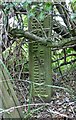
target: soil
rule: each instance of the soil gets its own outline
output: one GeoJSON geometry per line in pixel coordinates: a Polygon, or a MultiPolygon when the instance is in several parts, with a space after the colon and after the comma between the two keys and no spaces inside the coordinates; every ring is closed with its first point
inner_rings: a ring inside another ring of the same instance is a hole
{"type": "MultiPolygon", "coordinates": [[[[53,95],[50,100],[50,102],[45,102],[42,98],[38,97],[33,98],[33,96],[31,101],[30,104],[30,113],[27,119],[30,120],[51,120],[56,119],[60,120],[64,120],[68,119],[66,120],[76,119],[76,70],[75,70],[68,72],[65,74],[64,74],[63,78],[60,76],[58,76],[58,81],[55,76],[54,74],[52,78],[53,80],[53,85],[56,86],[63,87],[59,88],[53,88],[53,95]],[[69,90],[64,89],[61,88],[66,88],[69,90]]],[[[14,88],[17,94],[17,96],[19,100],[21,105],[27,105],[27,107],[24,107],[23,110],[26,117],[26,113],[27,115],[29,111],[29,99],[28,101],[29,95],[29,87],[31,82],[29,80],[29,75],[26,75],[26,80],[18,80],[18,79],[14,81],[15,86],[14,88]]]]}

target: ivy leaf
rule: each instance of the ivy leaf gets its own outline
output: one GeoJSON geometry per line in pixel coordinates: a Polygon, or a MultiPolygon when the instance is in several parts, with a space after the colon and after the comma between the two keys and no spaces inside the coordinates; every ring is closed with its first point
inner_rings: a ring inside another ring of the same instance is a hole
{"type": "Polygon", "coordinates": [[[44,12],[41,12],[38,17],[39,20],[42,21],[43,21],[45,17],[44,12]]]}
{"type": "Polygon", "coordinates": [[[72,0],[72,3],[75,3],[76,1],[76,0],[72,0]]]}
{"type": "Polygon", "coordinates": [[[75,12],[76,10],[76,2],[73,8],[74,10],[75,12]]]}
{"type": "Polygon", "coordinates": [[[22,18],[24,18],[24,20],[23,21],[25,26],[27,26],[28,21],[27,23],[27,17],[26,16],[22,18]]]}
{"type": "Polygon", "coordinates": [[[32,12],[31,11],[28,15],[28,18],[33,17],[36,15],[32,12]]]}
{"type": "Polygon", "coordinates": [[[44,10],[46,11],[50,11],[52,8],[52,3],[51,2],[47,2],[44,6],[44,10]]]}
{"type": "Polygon", "coordinates": [[[25,8],[29,5],[27,4],[29,3],[26,2],[22,3],[23,7],[24,8],[25,8]]]}
{"type": "Polygon", "coordinates": [[[67,49],[67,54],[72,52],[72,49],[67,49]]]}
{"type": "Polygon", "coordinates": [[[30,4],[32,3],[32,0],[27,0],[27,3],[30,4]]]}
{"type": "Polygon", "coordinates": [[[76,0],[72,0],[72,6],[74,11],[76,11],[76,0]]]}
{"type": "Polygon", "coordinates": [[[72,21],[73,20],[76,19],[76,13],[72,13],[71,16],[72,21]]]}

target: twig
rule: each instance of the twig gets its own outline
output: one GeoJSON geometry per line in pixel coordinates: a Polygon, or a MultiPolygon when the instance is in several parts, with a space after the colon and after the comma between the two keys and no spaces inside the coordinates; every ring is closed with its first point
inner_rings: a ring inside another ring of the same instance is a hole
{"type": "Polygon", "coordinates": [[[63,63],[58,66],[59,67],[54,68],[54,70],[58,69],[60,67],[68,64],[72,64],[72,63],[76,62],[76,59],[73,59],[75,60],[71,60],[70,62],[63,63]]]}
{"type": "MultiPolygon", "coordinates": [[[[33,104],[24,104],[20,106],[17,106],[6,109],[4,110],[3,108],[0,112],[0,114],[5,113],[10,113],[14,111],[16,109],[24,107],[33,106],[48,106],[52,104],[50,103],[37,103],[33,104]]],[[[54,114],[57,114],[64,117],[69,117],[67,115],[59,113],[60,112],[54,111],[49,109],[48,111],[54,114]]]]}
{"type": "Polygon", "coordinates": [[[51,110],[51,109],[46,110],[51,113],[59,115],[59,116],[68,118],[69,117],[65,114],[61,114],[60,112],[51,110]]]}
{"type": "MultiPolygon", "coordinates": [[[[58,59],[58,61],[64,59],[64,56],[60,58],[52,61],[53,62],[57,62],[58,59]]],[[[66,58],[72,56],[76,56],[76,54],[74,53],[72,54],[66,55],[66,58]]]]}
{"type": "Polygon", "coordinates": [[[22,65],[22,67],[19,74],[19,80],[21,78],[21,74],[24,66],[24,62],[22,65]]]}

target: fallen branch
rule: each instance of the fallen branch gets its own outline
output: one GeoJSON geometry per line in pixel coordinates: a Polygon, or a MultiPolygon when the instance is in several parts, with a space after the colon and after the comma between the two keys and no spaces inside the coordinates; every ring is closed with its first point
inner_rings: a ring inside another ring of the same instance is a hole
{"type": "MultiPolygon", "coordinates": [[[[17,109],[30,106],[48,106],[52,104],[50,103],[36,103],[34,104],[24,104],[20,106],[17,106],[9,108],[4,110],[1,108],[0,109],[1,109],[0,114],[5,113],[10,113],[14,111],[16,109],[17,109]]],[[[68,119],[68,116],[64,114],[62,114],[56,111],[48,109],[50,110],[47,110],[51,113],[59,115],[62,117],[67,117],[68,119]]],[[[27,112],[27,111],[26,110],[26,112],[27,112]]]]}
{"type": "Polygon", "coordinates": [[[64,38],[62,39],[62,41],[56,43],[56,42],[53,42],[51,41],[51,38],[48,40],[48,38],[46,39],[41,37],[39,37],[37,35],[34,34],[29,32],[26,32],[21,30],[18,30],[18,29],[13,29],[9,32],[13,37],[15,37],[15,38],[18,37],[19,38],[23,37],[31,41],[41,42],[43,44],[49,47],[51,47],[51,48],[60,48],[60,49],[63,48],[64,46],[67,46],[68,47],[68,45],[73,45],[73,44],[76,44],[76,36],[75,37],[67,38],[66,39],[64,38]],[[51,42],[52,42],[52,43],[51,42]]]}

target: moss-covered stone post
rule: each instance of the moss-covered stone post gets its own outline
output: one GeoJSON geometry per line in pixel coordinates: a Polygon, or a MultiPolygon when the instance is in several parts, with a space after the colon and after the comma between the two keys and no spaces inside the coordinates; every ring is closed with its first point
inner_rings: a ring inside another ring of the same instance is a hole
{"type": "MultiPolygon", "coordinates": [[[[50,101],[51,97],[52,91],[51,87],[47,87],[48,85],[52,85],[52,70],[51,63],[52,65],[51,60],[51,50],[50,46],[49,48],[47,44],[43,44],[43,43],[30,40],[29,47],[29,66],[30,80],[31,80],[33,84],[32,89],[33,89],[32,93],[33,97],[41,97],[46,101],[50,101]]],[[[29,19],[29,25],[28,23],[29,29],[29,31],[36,35],[40,37],[45,37],[46,35],[46,39],[48,39],[51,43],[52,23],[52,17],[50,13],[50,17],[48,14],[47,18],[46,16],[43,21],[40,21],[33,17],[29,19]]]]}

